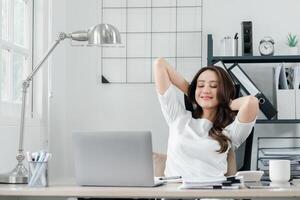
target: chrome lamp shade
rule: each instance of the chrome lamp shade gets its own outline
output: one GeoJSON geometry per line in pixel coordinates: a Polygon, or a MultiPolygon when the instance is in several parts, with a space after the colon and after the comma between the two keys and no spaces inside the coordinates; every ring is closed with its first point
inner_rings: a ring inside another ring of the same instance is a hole
{"type": "Polygon", "coordinates": [[[121,37],[119,32],[117,28],[116,29],[113,25],[107,24],[99,24],[92,27],[87,31],[88,43],[89,46],[103,46],[101,45],[108,46],[113,45],[113,46],[117,45],[121,45],[121,37]]]}

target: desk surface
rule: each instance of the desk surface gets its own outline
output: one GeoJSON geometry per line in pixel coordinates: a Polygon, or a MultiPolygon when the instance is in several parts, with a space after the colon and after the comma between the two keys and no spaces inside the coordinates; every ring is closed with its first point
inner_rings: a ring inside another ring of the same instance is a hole
{"type": "Polygon", "coordinates": [[[202,197],[209,198],[207,197],[222,198],[230,197],[237,198],[269,197],[300,197],[300,187],[294,187],[283,189],[249,189],[227,190],[194,190],[196,189],[188,190],[184,190],[178,189],[179,184],[172,183],[158,187],[149,188],[135,187],[88,187],[55,185],[44,188],[32,188],[25,185],[14,185],[0,184],[0,196],[29,196],[52,197],[90,197],[113,198],[183,198],[198,198],[202,197]]]}

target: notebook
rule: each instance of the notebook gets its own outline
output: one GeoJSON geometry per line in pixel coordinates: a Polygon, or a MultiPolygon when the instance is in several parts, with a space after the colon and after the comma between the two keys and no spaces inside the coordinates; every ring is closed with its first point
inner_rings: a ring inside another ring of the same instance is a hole
{"type": "Polygon", "coordinates": [[[89,186],[126,186],[149,187],[160,185],[164,183],[164,181],[154,181],[154,173],[152,153],[152,148],[151,131],[100,131],[98,132],[73,132],[73,147],[75,166],[75,177],[78,185],[89,186]]]}

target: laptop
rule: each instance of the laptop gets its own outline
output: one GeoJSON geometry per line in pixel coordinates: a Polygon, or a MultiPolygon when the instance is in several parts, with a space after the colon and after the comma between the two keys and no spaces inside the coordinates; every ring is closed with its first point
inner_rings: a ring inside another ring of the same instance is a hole
{"type": "Polygon", "coordinates": [[[152,153],[152,148],[151,131],[100,131],[98,132],[73,132],[73,143],[75,167],[75,177],[78,185],[87,186],[125,186],[148,187],[157,186],[163,184],[163,181],[156,182],[154,179],[154,173],[152,153]]]}

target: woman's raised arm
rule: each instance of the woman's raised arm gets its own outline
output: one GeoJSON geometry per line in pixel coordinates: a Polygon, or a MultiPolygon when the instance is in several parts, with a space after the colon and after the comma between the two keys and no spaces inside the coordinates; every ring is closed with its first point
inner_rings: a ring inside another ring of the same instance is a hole
{"type": "Polygon", "coordinates": [[[166,60],[162,58],[159,58],[155,60],[153,68],[154,68],[154,75],[156,87],[158,91],[161,95],[165,93],[165,92],[169,87],[171,83],[180,89],[183,93],[187,94],[187,93],[189,86],[188,82],[172,67],[170,65],[166,60]]]}
{"type": "Polygon", "coordinates": [[[245,96],[243,97],[238,98],[234,100],[233,100],[230,106],[231,109],[234,110],[238,110],[238,112],[237,116],[240,122],[246,122],[244,123],[251,122],[256,118],[259,108],[258,104],[258,100],[256,97],[252,96],[245,96]]]}

